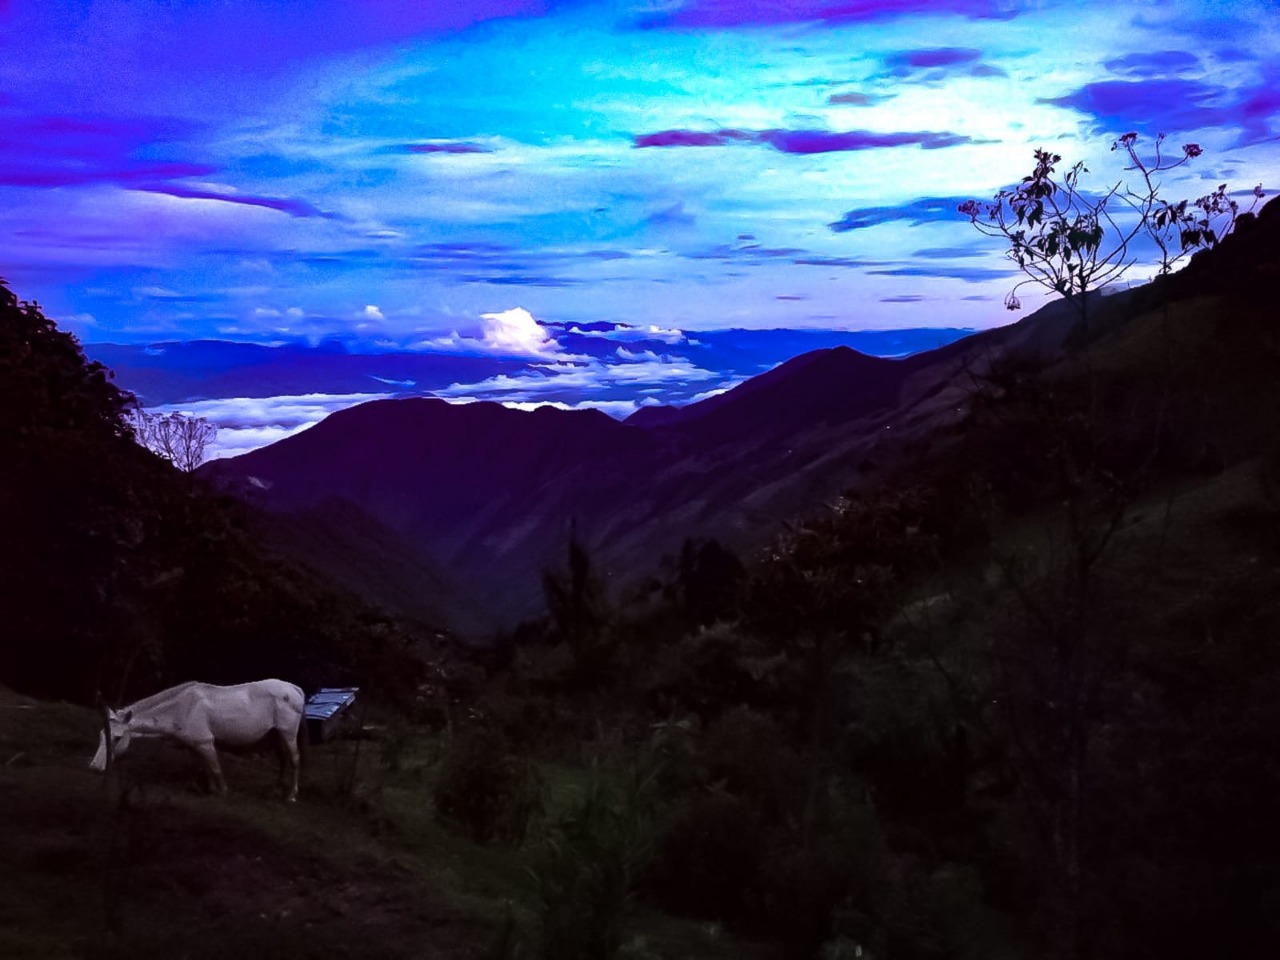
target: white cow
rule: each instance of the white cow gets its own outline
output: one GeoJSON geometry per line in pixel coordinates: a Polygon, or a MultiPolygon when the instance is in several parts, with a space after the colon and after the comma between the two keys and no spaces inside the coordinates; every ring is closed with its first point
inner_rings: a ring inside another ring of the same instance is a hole
{"type": "MultiPolygon", "coordinates": [[[[223,795],[227,791],[215,745],[246,746],[259,742],[275,730],[281,741],[281,776],[283,781],[287,761],[293,773],[287,800],[297,800],[299,769],[298,737],[305,704],[304,693],[295,684],[272,679],[230,686],[218,686],[196,682],[180,684],[115,711],[108,711],[108,722],[115,757],[125,753],[133,737],[164,737],[189,747],[203,759],[214,788],[223,795]]],[[[105,771],[107,760],[106,734],[100,734],[99,748],[90,765],[94,770],[105,771]]]]}

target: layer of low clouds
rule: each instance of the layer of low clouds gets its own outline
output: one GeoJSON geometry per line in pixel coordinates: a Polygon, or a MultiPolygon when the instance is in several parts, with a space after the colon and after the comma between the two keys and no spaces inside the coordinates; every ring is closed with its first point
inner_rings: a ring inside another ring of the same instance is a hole
{"type": "Polygon", "coordinates": [[[310,394],[252,398],[232,397],[161,405],[147,409],[149,413],[164,415],[175,413],[186,416],[206,419],[217,426],[217,435],[206,451],[206,460],[236,456],[289,437],[317,423],[330,414],[367,401],[384,398],[382,394],[310,394]]]}
{"type": "Polygon", "coordinates": [[[692,336],[681,330],[603,323],[590,330],[541,325],[526,311],[515,308],[490,317],[485,331],[502,351],[464,358],[453,353],[425,354],[420,351],[361,354],[348,353],[337,344],[261,346],[187,343],[111,347],[106,357],[119,371],[117,383],[137,392],[149,411],[203,417],[220,428],[210,457],[233,456],[287,438],[339,410],[375,399],[416,396],[440,397],[454,403],[491,401],[526,410],[545,404],[564,409],[595,409],[620,418],[654,404],[684,405],[719,394],[801,352],[844,344],[878,356],[896,356],[944,345],[965,332],[921,329],[883,332],[721,331],[692,336]],[[283,388],[300,384],[311,389],[287,393],[283,388]],[[458,377],[463,363],[473,376],[458,377]],[[245,396],[246,377],[256,392],[245,396]]]}

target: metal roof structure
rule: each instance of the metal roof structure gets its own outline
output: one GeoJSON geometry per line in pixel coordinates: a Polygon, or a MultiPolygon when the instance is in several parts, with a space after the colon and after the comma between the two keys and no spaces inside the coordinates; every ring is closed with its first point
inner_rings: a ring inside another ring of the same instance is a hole
{"type": "Polygon", "coordinates": [[[353,705],[359,687],[341,687],[337,688],[322,688],[307,699],[303,715],[309,720],[329,720],[353,705]]]}

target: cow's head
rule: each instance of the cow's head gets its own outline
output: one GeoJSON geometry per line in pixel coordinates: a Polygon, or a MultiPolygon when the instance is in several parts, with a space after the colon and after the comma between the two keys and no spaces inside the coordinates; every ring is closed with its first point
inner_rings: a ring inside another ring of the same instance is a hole
{"type": "MultiPolygon", "coordinates": [[[[122,713],[107,709],[106,713],[107,725],[112,741],[112,753],[117,757],[127,751],[131,738],[130,722],[132,718],[132,711],[127,710],[122,713]]],[[[106,770],[107,756],[106,732],[100,732],[98,749],[94,757],[90,762],[90,768],[101,771],[106,770]]]]}

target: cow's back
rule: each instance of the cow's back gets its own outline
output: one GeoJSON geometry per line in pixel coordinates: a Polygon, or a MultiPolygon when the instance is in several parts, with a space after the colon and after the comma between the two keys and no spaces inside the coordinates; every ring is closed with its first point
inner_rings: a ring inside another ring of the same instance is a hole
{"type": "Polygon", "coordinates": [[[231,686],[196,685],[189,694],[199,702],[195,712],[199,718],[196,725],[208,731],[215,740],[231,745],[246,745],[262,739],[274,728],[291,736],[295,735],[305,704],[305,698],[300,688],[288,682],[272,679],[231,686]]]}

